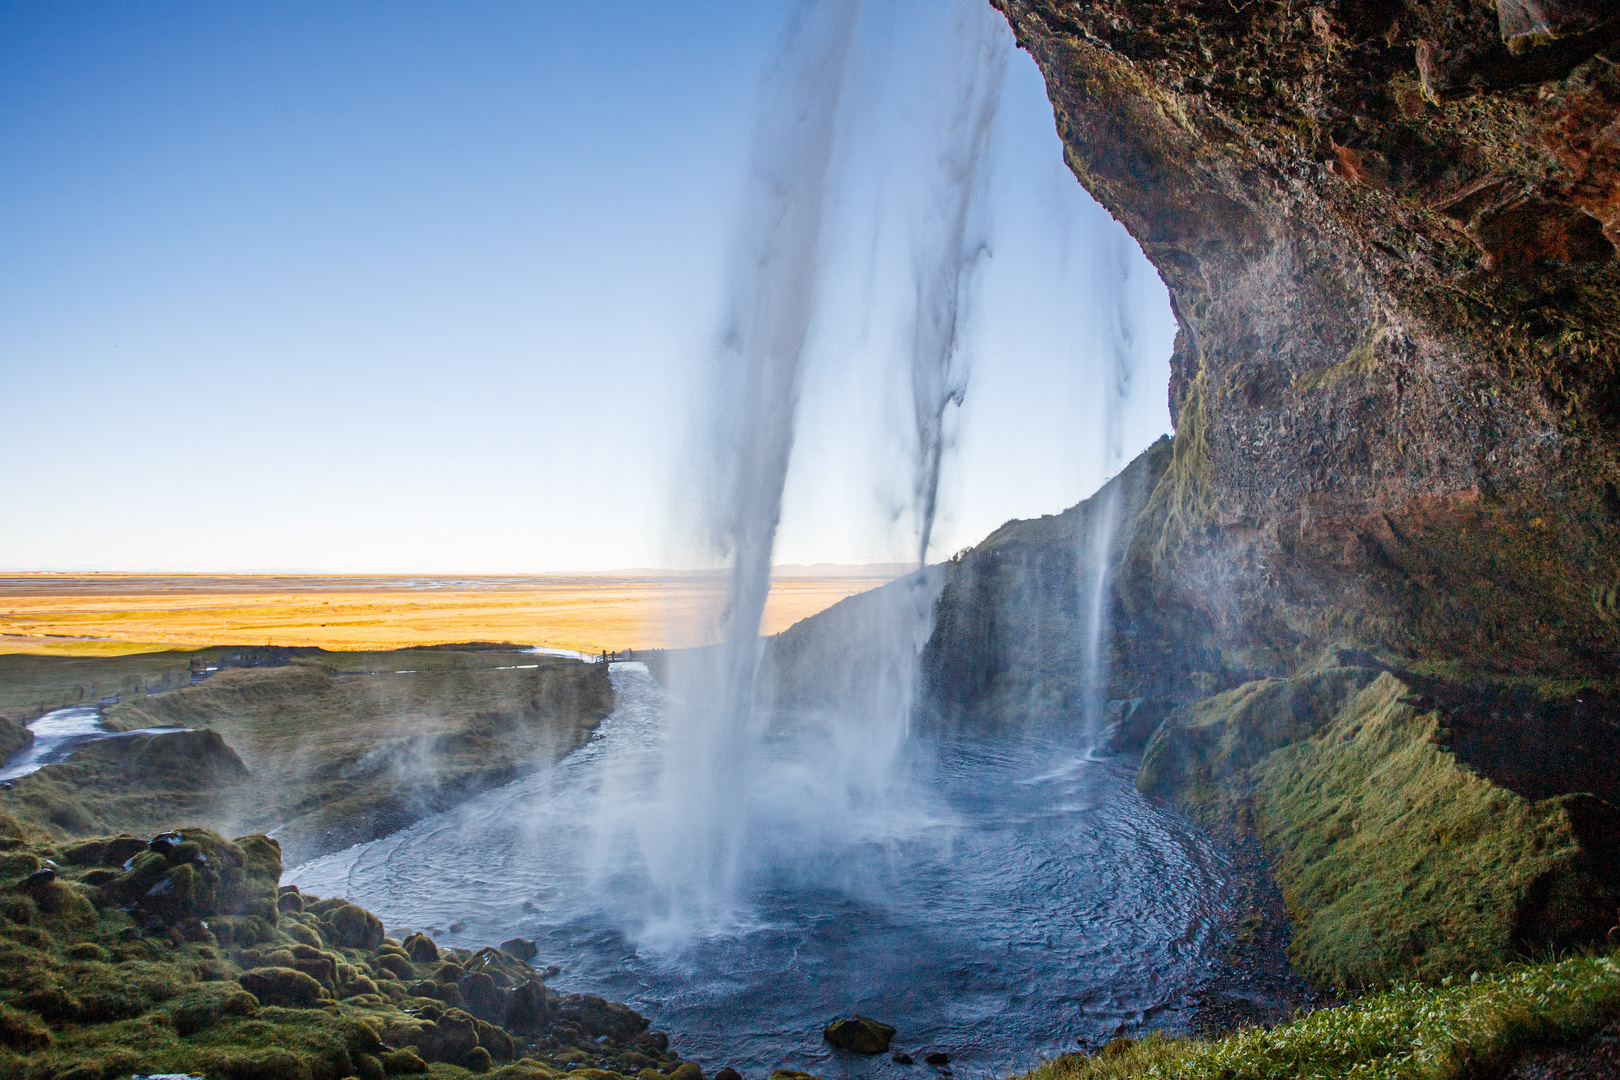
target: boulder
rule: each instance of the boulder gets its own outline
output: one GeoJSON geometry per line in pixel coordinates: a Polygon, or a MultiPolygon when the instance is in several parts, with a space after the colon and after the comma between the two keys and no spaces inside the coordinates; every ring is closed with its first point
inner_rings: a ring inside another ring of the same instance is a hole
{"type": "Polygon", "coordinates": [[[21,1010],[5,1005],[0,1005],[0,1044],[12,1050],[25,1053],[45,1048],[51,1041],[50,1031],[39,1018],[21,1010]]]}
{"type": "Polygon", "coordinates": [[[435,943],[424,934],[418,932],[407,936],[402,943],[404,949],[414,963],[437,963],[440,959],[439,951],[435,943]]]}
{"type": "Polygon", "coordinates": [[[323,994],[323,988],[317,980],[301,971],[283,967],[266,967],[252,969],[239,977],[238,982],[262,1004],[295,1007],[312,1007],[318,1004],[323,994]]]}
{"type": "Polygon", "coordinates": [[[534,959],[538,954],[538,948],[534,941],[520,938],[514,938],[500,944],[500,949],[521,961],[528,962],[534,959]]]}
{"type": "Polygon", "coordinates": [[[319,917],[327,938],[340,947],[371,951],[381,945],[384,937],[384,926],[376,916],[353,904],[345,903],[328,910],[319,917]]]}
{"type": "Polygon", "coordinates": [[[862,1055],[874,1055],[886,1052],[897,1030],[893,1027],[868,1017],[856,1015],[836,1020],[824,1029],[824,1039],[834,1047],[862,1055]]]}
{"type": "Polygon", "coordinates": [[[410,1048],[383,1052],[380,1058],[384,1068],[389,1075],[423,1074],[429,1071],[426,1062],[410,1048]]]}
{"type": "MultiPolygon", "coordinates": [[[[123,871],[101,887],[102,902],[128,908],[139,920],[161,924],[221,916],[251,915],[275,925],[277,883],[282,870],[278,843],[257,834],[228,841],[208,830],[190,829],[159,835],[123,863],[123,871]]],[[[113,855],[127,848],[118,841],[107,841],[113,855]]]]}

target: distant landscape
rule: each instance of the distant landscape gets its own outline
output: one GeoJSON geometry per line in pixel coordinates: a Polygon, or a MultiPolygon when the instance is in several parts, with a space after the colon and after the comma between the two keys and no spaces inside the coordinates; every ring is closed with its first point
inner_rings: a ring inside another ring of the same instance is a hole
{"type": "MultiPolygon", "coordinates": [[[[724,601],[725,577],[636,568],[617,572],[504,576],[124,574],[21,573],[0,576],[0,652],[70,655],[113,655],[162,648],[196,648],[225,644],[318,647],[335,650],[379,650],[480,640],[505,641],[592,653],[706,644],[704,615],[724,601]]],[[[893,580],[910,568],[903,564],[777,566],[760,632],[772,635],[844,598],[893,580]]]]}

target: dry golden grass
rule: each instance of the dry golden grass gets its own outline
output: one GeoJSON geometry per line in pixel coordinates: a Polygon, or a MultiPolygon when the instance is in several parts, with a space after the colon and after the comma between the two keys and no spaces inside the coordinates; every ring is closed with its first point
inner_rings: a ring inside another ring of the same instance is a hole
{"type": "MultiPolygon", "coordinates": [[[[589,652],[699,645],[711,641],[723,583],[711,578],[647,573],[510,577],[456,577],[245,575],[26,574],[0,577],[0,651],[77,655],[113,655],[162,647],[195,648],[221,644],[313,646],[339,650],[378,650],[479,640],[534,644],[589,652]]],[[[760,630],[770,635],[849,596],[882,584],[898,574],[882,569],[853,568],[850,572],[785,576],[775,579],[760,630]]]]}

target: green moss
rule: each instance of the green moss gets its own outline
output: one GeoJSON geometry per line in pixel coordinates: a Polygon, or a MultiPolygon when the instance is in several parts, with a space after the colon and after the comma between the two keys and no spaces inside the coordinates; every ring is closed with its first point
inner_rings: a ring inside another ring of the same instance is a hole
{"type": "Polygon", "coordinates": [[[1294,924],[1291,957],[1302,974],[1320,985],[1364,988],[1412,978],[1428,980],[1500,967],[1538,943],[1593,940],[1620,899],[1614,874],[1583,838],[1615,817],[1608,805],[1585,794],[1535,800],[1519,796],[1468,769],[1438,745],[1440,717],[1409,704],[1411,689],[1391,673],[1361,668],[1325,667],[1285,681],[1262,679],[1173,712],[1147,749],[1137,786],[1174,801],[1207,825],[1258,833],[1294,924]]]}
{"type": "Polygon", "coordinates": [[[1440,1080],[1493,1074],[1528,1048],[1582,1039],[1620,1013],[1620,965],[1612,955],[1513,968],[1496,976],[1439,987],[1403,985],[1343,1007],[1318,1011],[1273,1029],[1249,1029],[1215,1040],[1179,1039],[1154,1035],[1091,1057],[1065,1055],[1027,1074],[1027,1080],[1228,1080],[1240,1077],[1294,1077],[1411,1080],[1440,1080]]]}
{"type": "Polygon", "coordinates": [[[1355,697],[1320,735],[1277,751],[1252,771],[1256,826],[1268,850],[1276,853],[1276,875],[1294,921],[1293,959],[1305,975],[1319,982],[1353,987],[1414,977],[1429,980],[1505,964],[1517,955],[1519,928],[1544,883],[1576,876],[1582,848],[1570,821],[1569,798],[1529,801],[1458,765],[1454,757],[1437,746],[1438,713],[1422,713],[1402,701],[1409,688],[1387,672],[1355,697]]]}
{"type": "Polygon", "coordinates": [[[622,1006],[550,992],[527,965],[498,950],[440,950],[425,938],[413,937],[420,964],[396,941],[384,939],[376,917],[352,904],[289,892],[288,912],[278,911],[279,847],[267,837],[223,838],[201,829],[184,829],[145,841],[127,837],[81,842],[64,851],[45,833],[0,816],[15,870],[57,862],[59,878],[0,890],[0,1080],[175,1072],[230,1078],[375,1078],[414,1070],[448,1078],[481,1075],[551,1080],[567,1071],[564,1061],[588,1062],[595,1080],[616,1080],[652,1065],[667,1073],[681,1064],[663,1037],[645,1034],[646,1021],[622,1006]],[[456,997],[456,1007],[435,997],[456,997]]]}
{"type": "Polygon", "coordinates": [[[1247,793],[1241,778],[1245,771],[1279,748],[1312,734],[1335,715],[1347,697],[1373,680],[1378,673],[1360,668],[1331,667],[1308,672],[1297,679],[1271,679],[1248,683],[1175,710],[1146,749],[1136,785],[1144,792],[1173,800],[1207,825],[1230,813],[1229,800],[1247,793]]]}
{"type": "Polygon", "coordinates": [[[1378,368],[1377,347],[1387,333],[1387,326],[1376,329],[1369,339],[1356,347],[1340,363],[1301,374],[1292,379],[1292,387],[1296,392],[1307,393],[1332,387],[1351,377],[1372,374],[1378,368]]]}
{"type": "Polygon", "coordinates": [[[1206,373],[1201,365],[1198,373],[1190,383],[1178,414],[1170,464],[1147,501],[1137,531],[1147,543],[1155,564],[1179,546],[1188,532],[1202,524],[1213,508],[1214,490],[1211,453],[1208,443],[1205,397],[1208,391],[1206,373]]]}

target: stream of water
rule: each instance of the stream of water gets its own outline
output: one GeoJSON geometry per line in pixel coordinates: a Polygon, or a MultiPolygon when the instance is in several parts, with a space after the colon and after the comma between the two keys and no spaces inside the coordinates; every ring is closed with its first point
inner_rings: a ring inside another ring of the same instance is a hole
{"type": "Polygon", "coordinates": [[[666,693],[641,664],[626,663],[612,669],[621,702],[588,745],[549,770],[488,793],[395,835],[295,868],[285,879],[317,895],[344,895],[382,916],[392,932],[424,928],[443,943],[474,948],[522,935],[539,943],[538,964],[559,964],[553,987],[623,1000],[671,1033],[673,1047],[711,1072],[728,1062],[754,1078],[780,1066],[850,1077],[921,1075],[929,1070],[832,1051],[820,1038],[823,1024],[851,1010],[875,1016],[899,1028],[894,1050],[947,1052],[957,1076],[1001,1074],[1109,1037],[1119,1025],[1185,1027],[1188,997],[1211,967],[1225,877],[1221,860],[1200,835],[1147,803],[1134,789],[1132,762],[1096,757],[1062,733],[1016,739],[911,740],[888,794],[829,823],[809,795],[824,730],[813,716],[776,723],[750,788],[735,797],[751,804],[750,888],[729,920],[696,933],[678,932],[637,842],[638,816],[660,803],[666,693]]]}
{"type": "Polygon", "coordinates": [[[174,727],[153,728],[122,732],[109,730],[102,720],[99,708],[94,706],[73,706],[47,712],[26,725],[35,737],[32,744],[15,754],[0,767],[0,782],[11,781],[36,772],[45,765],[67,760],[76,748],[88,742],[141,735],[167,734],[190,729],[174,727]]]}

